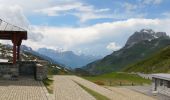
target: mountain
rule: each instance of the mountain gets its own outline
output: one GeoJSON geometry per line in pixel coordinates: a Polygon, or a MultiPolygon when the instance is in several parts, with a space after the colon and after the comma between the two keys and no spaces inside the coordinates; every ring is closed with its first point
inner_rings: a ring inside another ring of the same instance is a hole
{"type": "MultiPolygon", "coordinates": [[[[22,45],[21,48],[21,60],[24,61],[37,61],[41,64],[42,63],[38,61],[40,61],[44,60],[45,61],[49,64],[47,64],[49,71],[49,73],[54,74],[58,74],[62,73],[63,74],[72,73],[72,71],[68,69],[64,66],[61,64],[56,62],[49,58],[34,51],[33,51],[31,47],[28,47],[24,45],[22,45]]],[[[4,45],[0,43],[0,62],[8,62],[6,61],[12,62],[12,56],[13,58],[12,50],[12,46],[10,45],[4,45]]],[[[43,63],[42,64],[43,66],[43,63]]]]}
{"type": "Polygon", "coordinates": [[[57,65],[62,67],[66,67],[66,65],[60,63],[56,61],[55,61],[49,57],[48,57],[33,50],[31,49],[33,48],[23,45],[21,45],[21,51],[23,51],[34,55],[42,58],[49,61],[50,62],[57,65]]]}
{"type": "Polygon", "coordinates": [[[100,58],[101,57],[94,56],[78,55],[77,56],[74,52],[70,51],[61,51],[63,52],[51,49],[43,48],[39,48],[37,52],[46,56],[54,60],[55,61],[60,62],[58,63],[62,63],[69,67],[74,68],[80,67],[85,65],[96,60],[100,58]]]}
{"type": "Polygon", "coordinates": [[[129,72],[135,72],[150,73],[170,73],[170,46],[168,46],[166,47],[153,55],[148,58],[133,64],[128,66],[124,69],[124,71],[129,72]]]}
{"type": "Polygon", "coordinates": [[[137,43],[138,43],[145,40],[151,40],[162,37],[167,37],[166,33],[164,32],[155,32],[151,29],[143,29],[139,32],[135,32],[132,36],[130,36],[126,43],[125,47],[130,47],[137,43]]]}
{"type": "Polygon", "coordinates": [[[170,44],[170,40],[169,36],[167,36],[165,32],[154,32],[153,30],[149,29],[142,29],[141,31],[137,32],[136,32],[131,36],[129,38],[126,43],[124,47],[117,51],[116,51],[100,60],[98,60],[87,65],[82,68],[87,71],[88,71],[92,74],[101,74],[114,71],[119,71],[123,69],[128,65],[144,59],[148,57],[158,51],[165,47],[169,44],[170,44]]]}

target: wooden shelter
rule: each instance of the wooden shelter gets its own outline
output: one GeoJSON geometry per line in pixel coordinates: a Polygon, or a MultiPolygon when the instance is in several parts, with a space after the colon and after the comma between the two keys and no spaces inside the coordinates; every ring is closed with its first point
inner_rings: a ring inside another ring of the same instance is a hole
{"type": "Polygon", "coordinates": [[[23,40],[27,40],[27,31],[21,28],[8,23],[0,19],[0,39],[5,40],[11,40],[13,44],[13,64],[16,64],[16,61],[20,59],[20,48],[22,41],[23,40]]]}

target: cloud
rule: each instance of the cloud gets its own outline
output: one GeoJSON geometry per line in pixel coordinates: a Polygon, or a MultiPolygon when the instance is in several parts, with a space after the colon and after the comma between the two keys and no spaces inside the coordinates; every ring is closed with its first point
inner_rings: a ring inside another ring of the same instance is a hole
{"type": "Polygon", "coordinates": [[[108,44],[106,48],[109,50],[113,51],[117,50],[121,48],[122,47],[118,45],[114,42],[112,42],[108,44]]]}
{"type": "MultiPolygon", "coordinates": [[[[130,35],[131,35],[136,31],[138,31],[144,28],[150,28],[156,31],[160,31],[167,32],[170,36],[170,28],[169,30],[170,24],[170,19],[141,19],[143,18],[138,19],[134,18],[135,19],[130,19],[121,21],[111,22],[97,24],[85,27],[76,27],[78,28],[72,27],[62,27],[42,26],[31,26],[34,27],[34,32],[37,33],[42,33],[44,37],[40,42],[37,42],[37,44],[44,45],[44,47],[54,47],[52,48],[58,47],[63,48],[67,50],[72,50],[76,48],[78,49],[79,48],[83,49],[84,48],[90,48],[90,51],[95,53],[95,52],[99,50],[104,54],[108,53],[107,47],[109,43],[112,43],[113,41],[121,46],[123,46],[130,35]]],[[[112,46],[114,46],[113,43],[112,46]]]]}
{"type": "MultiPolygon", "coordinates": [[[[55,0],[0,0],[0,4],[2,5],[6,5],[4,6],[8,7],[12,6],[17,5],[21,7],[23,9],[24,13],[31,13],[34,9],[38,9],[50,6],[50,5],[55,4],[55,0]]],[[[58,0],[56,1],[60,1],[62,0],[58,0]]]]}
{"type": "Polygon", "coordinates": [[[170,18],[170,12],[164,12],[162,15],[167,18],[170,18]]]}
{"type": "Polygon", "coordinates": [[[143,0],[143,4],[149,4],[147,5],[152,4],[158,4],[162,3],[163,0],[143,0]]]}
{"type": "Polygon", "coordinates": [[[130,12],[137,9],[139,7],[137,5],[129,3],[125,2],[127,3],[125,3],[122,5],[128,13],[129,12],[130,12]]]}
{"type": "Polygon", "coordinates": [[[5,5],[1,5],[0,3],[0,10],[1,14],[0,12],[0,17],[2,20],[6,20],[4,21],[11,23],[9,24],[13,24],[22,28],[28,29],[29,25],[29,22],[23,13],[22,8],[20,6],[16,5],[15,5],[8,7],[5,5]]]}
{"type": "Polygon", "coordinates": [[[40,9],[35,10],[35,12],[43,14],[50,16],[54,16],[69,15],[73,15],[79,18],[81,22],[83,22],[93,19],[109,18],[112,18],[111,14],[109,14],[107,13],[111,10],[108,8],[96,9],[93,5],[89,5],[79,1],[72,0],[72,2],[70,2],[70,0],[68,2],[64,2],[56,4],[55,6],[46,8],[40,9]]]}
{"type": "Polygon", "coordinates": [[[28,31],[28,38],[33,41],[40,41],[43,37],[44,36],[40,33],[37,33],[32,30],[34,29],[30,27],[30,24],[28,20],[24,14],[23,11],[22,7],[21,7],[17,5],[9,6],[9,7],[5,5],[1,4],[0,5],[0,13],[1,11],[0,15],[0,19],[1,19],[11,24],[19,27],[24,29],[28,31]]]}

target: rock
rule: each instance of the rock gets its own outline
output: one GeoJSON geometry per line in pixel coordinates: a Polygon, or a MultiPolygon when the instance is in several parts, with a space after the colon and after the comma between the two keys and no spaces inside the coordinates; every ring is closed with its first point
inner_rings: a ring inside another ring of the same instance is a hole
{"type": "Polygon", "coordinates": [[[136,32],[131,36],[130,37],[127,41],[125,45],[125,47],[130,47],[137,43],[145,40],[149,40],[150,41],[157,38],[164,37],[170,37],[168,36],[167,35],[165,32],[155,32],[151,29],[142,29],[141,31],[137,32],[136,32]]]}

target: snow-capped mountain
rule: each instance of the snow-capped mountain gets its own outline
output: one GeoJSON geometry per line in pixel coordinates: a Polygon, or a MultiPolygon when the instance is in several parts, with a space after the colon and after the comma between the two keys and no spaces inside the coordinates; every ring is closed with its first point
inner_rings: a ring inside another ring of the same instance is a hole
{"type": "Polygon", "coordinates": [[[60,63],[64,64],[69,67],[74,68],[80,67],[85,65],[96,60],[102,58],[98,56],[94,56],[88,55],[88,56],[81,54],[82,55],[78,55],[71,51],[61,51],[63,52],[56,50],[44,48],[40,48],[37,52],[51,58],[52,59],[60,63]]]}
{"type": "Polygon", "coordinates": [[[127,41],[125,46],[128,47],[130,47],[139,42],[146,40],[150,41],[157,38],[164,37],[170,37],[168,36],[167,36],[165,32],[155,32],[151,29],[142,29],[141,31],[137,32],[135,32],[132,36],[131,35],[127,41]]]}
{"type": "Polygon", "coordinates": [[[157,52],[162,49],[166,47],[170,44],[170,40],[169,36],[167,36],[165,32],[154,32],[153,30],[149,29],[142,29],[141,31],[137,32],[136,32],[131,36],[129,38],[127,41],[127,42],[124,47],[117,51],[115,51],[111,54],[107,56],[100,60],[95,61],[83,67],[83,69],[91,73],[92,74],[101,74],[110,72],[115,71],[121,71],[129,65],[144,59],[157,52]]]}

